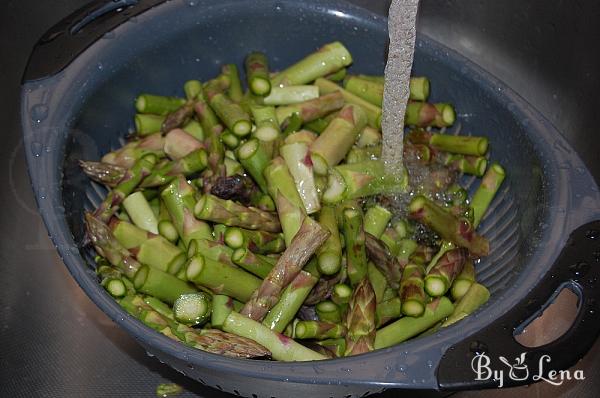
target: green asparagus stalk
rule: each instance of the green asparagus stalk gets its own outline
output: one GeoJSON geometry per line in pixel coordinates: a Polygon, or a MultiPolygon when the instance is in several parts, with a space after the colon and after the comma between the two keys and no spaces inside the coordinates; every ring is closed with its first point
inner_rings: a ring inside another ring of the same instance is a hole
{"type": "Polygon", "coordinates": [[[319,87],[320,93],[321,95],[328,94],[338,91],[341,93],[346,103],[359,106],[365,111],[369,126],[375,128],[380,129],[382,109],[377,106],[372,104],[358,96],[342,88],[335,83],[323,78],[317,78],[314,84],[319,87]]]}
{"type": "Polygon", "coordinates": [[[375,326],[376,304],[375,294],[368,278],[363,278],[358,283],[354,291],[350,301],[346,317],[346,325],[347,329],[346,342],[346,349],[345,356],[355,355],[368,352],[373,350],[374,346],[376,331],[375,326]]]}
{"type": "Polygon", "coordinates": [[[230,85],[223,83],[222,74],[221,77],[210,81],[204,86],[206,98],[211,107],[219,118],[233,133],[241,137],[250,133],[252,125],[250,117],[243,108],[224,93],[224,90],[230,87],[230,85]]]}
{"type": "Polygon", "coordinates": [[[102,162],[117,166],[123,167],[128,169],[133,167],[137,161],[138,161],[143,157],[151,154],[160,157],[164,157],[164,138],[160,133],[156,133],[147,136],[139,140],[133,141],[128,143],[122,147],[105,155],[101,159],[102,162]]]}
{"type": "Polygon", "coordinates": [[[195,293],[197,290],[185,282],[170,274],[153,267],[142,265],[136,273],[133,279],[134,285],[136,290],[142,293],[150,295],[169,304],[173,304],[178,297],[184,294],[195,293]]]}
{"type": "Polygon", "coordinates": [[[358,207],[349,209],[343,210],[343,232],[345,241],[346,253],[347,274],[352,286],[357,284],[367,275],[367,261],[365,245],[365,236],[362,211],[358,207]]]}
{"type": "Polygon", "coordinates": [[[328,168],[335,166],[344,158],[356,140],[360,131],[365,127],[367,121],[365,112],[360,107],[353,105],[345,105],[336,118],[332,121],[311,146],[311,158],[315,172],[323,175],[327,174],[328,168]]]}
{"type": "Polygon", "coordinates": [[[267,314],[262,323],[272,330],[282,333],[286,327],[293,319],[312,289],[318,281],[318,278],[305,271],[301,271],[283,291],[279,300],[267,314]]]}
{"type": "Polygon", "coordinates": [[[474,211],[474,216],[473,225],[476,229],[483,218],[490,204],[497,192],[505,177],[505,171],[502,166],[496,163],[493,163],[483,177],[479,187],[477,189],[473,195],[471,202],[471,206],[474,211]]]}
{"type": "Polygon", "coordinates": [[[433,297],[438,297],[444,295],[449,290],[457,275],[461,272],[468,255],[467,250],[460,248],[462,249],[454,249],[446,252],[428,273],[424,280],[426,292],[433,297]]]}
{"type": "Polygon", "coordinates": [[[99,277],[100,283],[110,295],[116,298],[122,297],[128,294],[134,293],[135,291],[129,281],[124,278],[122,273],[111,266],[104,265],[97,268],[96,273],[99,277]]]}
{"type": "Polygon", "coordinates": [[[139,184],[146,175],[148,175],[156,162],[156,155],[146,155],[136,162],[125,174],[119,182],[107,195],[94,214],[98,218],[104,222],[108,221],[116,211],[121,203],[139,184]]]}
{"type": "Polygon", "coordinates": [[[137,136],[146,136],[161,131],[161,127],[165,119],[165,116],[156,115],[150,114],[143,114],[139,113],[135,115],[134,120],[137,136]]]}
{"type": "Polygon", "coordinates": [[[236,266],[232,261],[233,250],[221,242],[205,239],[193,239],[188,246],[188,258],[200,253],[203,257],[232,266],[236,266]]]}
{"type": "Polygon", "coordinates": [[[196,80],[189,80],[184,83],[183,87],[186,97],[187,100],[195,100],[202,96],[202,84],[200,81],[196,80]]]}
{"type": "Polygon", "coordinates": [[[188,122],[182,126],[182,129],[187,133],[196,139],[202,142],[204,141],[205,137],[204,131],[200,123],[193,119],[188,122]]]}
{"type": "Polygon", "coordinates": [[[239,147],[237,154],[239,160],[246,170],[253,178],[263,192],[267,193],[267,184],[263,174],[264,170],[267,166],[270,160],[270,158],[258,139],[254,138],[251,138],[239,147]]]}
{"type": "Polygon", "coordinates": [[[404,317],[378,330],[375,339],[374,345],[375,349],[385,348],[402,342],[426,330],[452,313],[454,308],[453,304],[445,297],[441,297],[431,302],[426,306],[425,311],[421,317],[404,317]]]}
{"type": "Polygon", "coordinates": [[[250,109],[256,125],[256,129],[254,132],[254,136],[260,140],[266,142],[274,142],[281,134],[281,132],[277,118],[275,107],[269,106],[251,105],[250,109]]]}
{"type": "Polygon", "coordinates": [[[287,167],[285,161],[280,157],[274,158],[264,171],[264,175],[268,185],[269,194],[275,202],[279,218],[283,232],[286,246],[290,245],[292,240],[300,228],[306,216],[306,212],[302,201],[296,189],[294,180],[287,167]]]}
{"type": "Polygon", "coordinates": [[[378,304],[383,300],[383,296],[385,291],[388,286],[386,277],[373,263],[369,261],[367,271],[367,276],[373,288],[376,297],[376,301],[378,304]]]}
{"type": "Polygon", "coordinates": [[[271,89],[271,82],[269,76],[269,72],[268,61],[266,55],[260,52],[252,52],[245,58],[245,67],[248,84],[248,86],[252,93],[259,96],[263,96],[268,95],[271,89]]]}
{"type": "Polygon", "coordinates": [[[360,97],[372,104],[381,107],[383,99],[383,89],[384,87],[382,82],[376,82],[362,79],[356,76],[350,76],[344,80],[344,88],[351,93],[360,97]]]}
{"type": "Polygon", "coordinates": [[[219,329],[221,329],[224,322],[230,312],[234,310],[234,302],[232,298],[226,295],[214,294],[212,300],[212,309],[210,322],[212,327],[219,329]]]}
{"type": "Polygon", "coordinates": [[[473,263],[469,258],[464,264],[462,271],[457,275],[452,285],[451,290],[451,294],[454,301],[460,300],[466,293],[473,283],[475,283],[475,269],[473,263]]]}
{"type": "Polygon", "coordinates": [[[182,106],[176,110],[168,114],[162,123],[160,131],[164,133],[167,133],[174,129],[177,129],[182,127],[189,122],[194,113],[194,105],[193,101],[188,101],[182,106]]]}
{"type": "Polygon", "coordinates": [[[228,226],[237,226],[249,229],[259,229],[271,232],[278,232],[282,229],[277,217],[268,212],[252,207],[247,207],[236,203],[231,200],[224,200],[210,194],[206,194],[199,199],[194,209],[195,216],[199,219],[224,224],[228,226]]]}
{"type": "Polygon", "coordinates": [[[442,327],[448,326],[458,321],[471,314],[476,310],[487,302],[490,296],[488,289],[484,286],[477,283],[473,283],[461,299],[457,302],[454,310],[442,325],[442,327]]]}
{"type": "Polygon", "coordinates": [[[300,229],[275,266],[263,281],[259,289],[256,290],[250,299],[246,303],[241,313],[255,320],[262,320],[268,311],[276,304],[279,299],[281,292],[298,274],[318,247],[328,238],[329,232],[320,226],[319,224],[308,217],[306,217],[300,229]]]}
{"type": "Polygon", "coordinates": [[[203,292],[199,292],[197,293],[185,294],[178,297],[173,304],[173,313],[176,320],[188,326],[204,324],[210,317],[211,313],[211,297],[207,294],[203,292]]]}
{"type": "Polygon", "coordinates": [[[405,172],[402,176],[395,176],[385,173],[383,162],[378,160],[372,160],[351,164],[343,164],[337,166],[330,172],[327,189],[322,196],[325,203],[333,204],[352,199],[385,193],[394,192],[401,192],[406,189],[408,182],[408,176],[405,172]]]}
{"type": "Polygon", "coordinates": [[[227,316],[223,324],[223,330],[250,339],[263,346],[270,351],[273,359],[283,361],[305,361],[326,359],[326,357],[301,345],[294,340],[272,330],[258,322],[234,311],[227,316]]]}
{"type": "Polygon", "coordinates": [[[123,206],[134,224],[140,228],[150,232],[154,234],[158,234],[158,222],[148,202],[142,193],[138,191],[131,194],[123,200],[123,206]]]}
{"type": "Polygon", "coordinates": [[[392,217],[392,213],[387,209],[379,205],[374,205],[366,211],[364,220],[365,226],[365,232],[370,234],[379,239],[383,233],[392,217]]]}
{"type": "Polygon", "coordinates": [[[441,151],[474,156],[482,156],[486,154],[488,149],[488,141],[487,137],[464,136],[460,135],[440,134],[432,134],[429,143],[432,147],[441,151]]]}
{"type": "Polygon", "coordinates": [[[200,172],[206,168],[208,164],[208,155],[204,149],[199,149],[191,152],[175,161],[168,162],[161,166],[157,165],[149,175],[143,179],[139,186],[142,188],[157,187],[168,183],[175,179],[180,174],[187,176],[200,172]]]}
{"type": "Polygon", "coordinates": [[[152,296],[144,296],[143,299],[144,303],[151,307],[155,311],[166,318],[171,320],[175,320],[172,308],[167,304],[156,298],[152,296]]]}
{"type": "Polygon", "coordinates": [[[393,319],[399,318],[402,316],[401,305],[401,299],[398,297],[393,297],[377,304],[376,313],[376,327],[380,328],[381,326],[386,324],[393,319]]]}
{"type": "Polygon", "coordinates": [[[308,145],[302,142],[296,142],[281,146],[279,150],[281,155],[285,161],[289,171],[294,180],[296,188],[302,201],[307,214],[312,214],[320,210],[320,203],[313,175],[313,165],[310,159],[310,155],[308,145]]]}
{"type": "Polygon", "coordinates": [[[459,171],[466,174],[474,175],[478,177],[482,177],[487,169],[487,159],[482,156],[468,156],[457,154],[448,154],[445,159],[444,162],[445,165],[451,168],[459,171]]]}
{"type": "Polygon", "coordinates": [[[192,239],[212,239],[212,232],[210,226],[204,222],[196,219],[194,216],[195,196],[196,191],[186,180],[183,176],[178,176],[178,178],[170,183],[161,193],[161,197],[166,207],[174,225],[186,248],[192,239]]]}
{"type": "Polygon", "coordinates": [[[315,307],[315,311],[320,321],[325,322],[336,323],[340,323],[342,320],[342,314],[341,307],[336,304],[332,301],[328,300],[325,300],[318,303],[315,307]]]}
{"type": "Polygon", "coordinates": [[[220,166],[223,162],[224,150],[220,137],[224,130],[224,127],[219,120],[215,113],[209,105],[202,91],[197,96],[194,108],[196,115],[199,120],[206,137],[206,142],[205,142],[209,155],[209,166],[214,176],[220,176],[220,166]]]}
{"type": "Polygon", "coordinates": [[[235,149],[239,146],[241,141],[239,137],[228,130],[227,130],[222,134],[221,134],[220,138],[222,142],[226,146],[231,149],[235,149]]]}
{"type": "Polygon", "coordinates": [[[206,287],[216,294],[223,294],[245,302],[249,300],[255,290],[261,285],[261,281],[256,277],[239,268],[204,257],[200,254],[197,254],[190,259],[187,265],[186,274],[187,279],[199,286],[206,287]]]}
{"type": "Polygon", "coordinates": [[[140,94],[136,99],[135,103],[136,109],[139,113],[160,115],[164,116],[171,112],[175,111],[185,104],[185,100],[182,98],[161,96],[149,94],[140,94]]]}
{"type": "Polygon", "coordinates": [[[263,99],[265,105],[277,106],[295,104],[314,99],[319,97],[319,88],[313,85],[293,85],[295,86],[277,87],[272,87],[270,94],[263,99]]]}
{"type": "Polygon", "coordinates": [[[365,126],[365,128],[360,132],[358,140],[356,141],[356,145],[360,148],[364,148],[372,146],[380,145],[382,142],[382,136],[381,132],[377,129],[369,126],[365,126]]]}
{"type": "Polygon", "coordinates": [[[311,122],[324,117],[342,108],[344,104],[344,99],[341,93],[335,91],[311,100],[287,106],[281,106],[276,109],[276,116],[279,123],[287,127],[286,120],[287,120],[294,115],[298,116],[301,124],[311,122]]]}
{"type": "Polygon", "coordinates": [[[352,288],[346,284],[342,283],[337,283],[333,288],[331,296],[331,300],[339,306],[342,306],[349,303],[353,292],[352,288]]]}
{"type": "Polygon", "coordinates": [[[398,253],[396,257],[401,265],[406,265],[409,261],[409,260],[413,253],[417,250],[418,246],[417,242],[411,239],[402,239],[399,243],[398,253]]]}
{"type": "Polygon", "coordinates": [[[325,45],[317,51],[309,55],[300,61],[277,74],[271,81],[274,87],[281,87],[309,83],[320,77],[325,76],[349,65],[352,63],[352,57],[346,48],[339,42],[334,42],[325,45]]]}
{"type": "Polygon", "coordinates": [[[79,160],[79,165],[87,176],[93,180],[109,187],[115,187],[123,177],[127,171],[127,168],[102,162],[84,161],[79,160]]]}
{"type": "Polygon", "coordinates": [[[411,126],[426,127],[431,126],[440,128],[450,126],[456,121],[456,114],[454,109],[451,104],[441,103],[431,104],[431,103],[416,101],[409,101],[406,111],[405,120],[405,125],[411,126]]]}
{"type": "Polygon", "coordinates": [[[319,340],[340,338],[345,336],[347,331],[343,325],[335,323],[319,321],[299,321],[295,326],[295,332],[294,336],[299,339],[317,339],[319,340]]]}
{"type": "Polygon", "coordinates": [[[446,241],[442,241],[439,251],[433,257],[429,262],[426,268],[425,269],[425,273],[428,274],[434,267],[442,257],[446,253],[451,250],[456,249],[456,244],[455,246],[452,242],[446,241]]]}
{"type": "Polygon", "coordinates": [[[352,147],[346,156],[346,163],[349,164],[358,163],[370,160],[377,160],[381,158],[382,150],[382,145],[375,145],[377,146],[366,147],[362,148],[357,146],[352,147]]]}
{"type": "Polygon", "coordinates": [[[331,81],[337,82],[341,82],[342,81],[346,78],[347,74],[347,68],[342,68],[337,71],[329,74],[325,76],[325,78],[331,81]]]}
{"type": "Polygon", "coordinates": [[[339,231],[334,208],[329,206],[325,206],[320,211],[318,220],[320,224],[330,232],[329,238],[325,242],[317,251],[317,262],[319,271],[325,275],[333,275],[340,271],[342,258],[342,250],[339,231]]]}
{"type": "Polygon", "coordinates": [[[402,280],[400,285],[399,296],[402,304],[401,306],[401,310],[404,315],[415,317],[421,316],[425,310],[426,298],[424,288],[424,280],[423,280],[425,271],[422,265],[410,263],[405,266],[403,271],[402,280]]]}
{"type": "Polygon", "coordinates": [[[230,84],[227,90],[227,94],[231,100],[238,103],[241,102],[244,95],[238,70],[236,64],[227,64],[222,66],[221,73],[229,79],[230,84]]]}
{"type": "Polygon", "coordinates": [[[285,243],[281,235],[258,230],[250,230],[234,227],[227,227],[224,236],[224,240],[227,245],[235,249],[246,247],[252,252],[260,254],[274,254],[283,252],[285,249],[285,243]]]}
{"type": "Polygon", "coordinates": [[[333,354],[333,357],[336,358],[343,357],[346,349],[346,343],[345,338],[337,338],[335,339],[330,339],[315,341],[315,344],[319,345],[326,349],[333,354]]]}
{"type": "Polygon", "coordinates": [[[389,286],[398,290],[402,276],[402,265],[389,251],[383,242],[372,235],[366,232],[365,237],[365,246],[368,257],[378,269],[385,277],[389,286]]]}
{"type": "Polygon", "coordinates": [[[422,196],[416,196],[409,205],[410,217],[413,219],[430,227],[444,239],[452,242],[461,247],[467,248],[472,255],[480,257],[488,254],[489,250],[489,242],[483,237],[475,233],[473,225],[466,220],[457,218],[431,201],[422,196]]]}
{"type": "Polygon", "coordinates": [[[266,256],[254,253],[247,248],[241,247],[234,251],[231,257],[232,260],[235,264],[249,272],[262,278],[265,278],[269,273],[276,263],[276,259],[266,256]]]}

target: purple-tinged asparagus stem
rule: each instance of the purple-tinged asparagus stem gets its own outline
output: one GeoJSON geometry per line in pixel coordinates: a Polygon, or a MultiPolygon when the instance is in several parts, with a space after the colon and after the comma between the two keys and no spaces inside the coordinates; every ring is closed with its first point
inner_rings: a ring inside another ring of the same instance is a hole
{"type": "Polygon", "coordinates": [[[153,171],[140,183],[140,187],[145,188],[161,186],[170,182],[180,174],[187,176],[195,173],[200,172],[206,168],[208,164],[208,155],[204,149],[198,149],[177,160],[168,162],[164,165],[155,167],[153,171]]]}
{"type": "Polygon", "coordinates": [[[396,319],[402,316],[401,307],[401,299],[398,297],[394,297],[387,300],[377,303],[376,314],[376,327],[380,328],[381,326],[386,324],[393,319],[396,319]]]}
{"type": "Polygon", "coordinates": [[[405,120],[405,125],[424,127],[430,126],[442,128],[443,127],[451,126],[456,119],[456,115],[452,105],[443,103],[433,104],[424,102],[410,101],[407,105],[405,120]]]}
{"type": "Polygon", "coordinates": [[[365,245],[365,233],[363,227],[363,215],[360,207],[356,206],[355,208],[348,208],[342,211],[343,226],[342,230],[344,235],[346,254],[347,275],[352,285],[359,283],[367,274],[367,261],[365,245]]]}
{"type": "Polygon", "coordinates": [[[276,109],[276,115],[278,122],[286,127],[286,121],[294,114],[298,116],[302,124],[310,122],[326,116],[331,113],[340,109],[344,106],[344,99],[341,93],[337,92],[333,92],[325,95],[321,95],[320,97],[300,103],[285,106],[281,106],[276,109]]]}
{"type": "Polygon", "coordinates": [[[295,338],[302,339],[316,339],[320,340],[344,337],[347,331],[343,325],[335,323],[319,321],[299,321],[295,326],[295,338]]]}
{"type": "Polygon", "coordinates": [[[356,355],[372,351],[374,347],[376,332],[375,326],[376,302],[375,294],[368,278],[363,278],[356,286],[349,304],[346,317],[346,325],[347,329],[346,342],[346,349],[345,356],[356,355]]]}
{"type": "Polygon", "coordinates": [[[280,258],[275,266],[264,280],[259,289],[255,291],[251,298],[245,305],[241,313],[255,320],[260,321],[279,299],[281,292],[297,275],[320,245],[328,238],[329,232],[321,227],[319,224],[308,217],[306,217],[300,229],[286,250],[280,258]]]}
{"type": "Polygon", "coordinates": [[[413,220],[423,223],[432,229],[444,239],[449,241],[461,247],[467,248],[473,256],[481,257],[486,256],[489,252],[489,242],[483,237],[475,233],[473,225],[463,218],[459,219],[442,208],[433,202],[420,195],[413,199],[409,206],[410,216],[413,220]]]}
{"type": "Polygon", "coordinates": [[[374,264],[384,275],[391,288],[398,289],[402,276],[402,266],[396,257],[392,255],[383,242],[367,232],[365,241],[367,254],[369,258],[374,264]]]}
{"type": "Polygon", "coordinates": [[[457,275],[461,272],[468,255],[467,249],[459,248],[448,251],[443,255],[428,273],[424,280],[425,284],[425,289],[430,296],[437,297],[444,295],[449,290],[457,275]]]}
{"type": "Polygon", "coordinates": [[[260,52],[252,52],[245,58],[245,67],[248,85],[249,88],[252,93],[259,96],[263,96],[268,95],[271,89],[271,83],[269,73],[268,61],[266,55],[260,52]]]}
{"type": "Polygon", "coordinates": [[[79,160],[79,165],[87,176],[93,180],[109,187],[115,187],[123,177],[127,171],[127,168],[102,162],[86,161],[79,160]]]}
{"type": "Polygon", "coordinates": [[[188,101],[182,106],[178,109],[168,114],[163,122],[161,126],[161,132],[167,133],[174,129],[180,128],[188,122],[192,116],[194,112],[194,104],[192,101],[188,101]]]}
{"type": "Polygon", "coordinates": [[[176,160],[184,157],[192,152],[200,149],[204,149],[204,144],[199,141],[192,136],[181,129],[177,128],[169,131],[169,133],[165,135],[164,150],[166,155],[170,158],[176,160]]]}
{"type": "Polygon", "coordinates": [[[399,295],[402,305],[401,309],[403,314],[409,316],[417,317],[422,315],[425,309],[426,298],[424,288],[424,283],[423,279],[425,271],[422,265],[412,263],[408,263],[404,269],[402,279],[400,286],[399,295]]]}
{"type": "Polygon", "coordinates": [[[451,294],[454,301],[457,301],[461,299],[470,287],[476,281],[475,276],[475,269],[472,260],[468,259],[465,263],[461,272],[456,277],[452,285],[451,290],[451,294]]]}

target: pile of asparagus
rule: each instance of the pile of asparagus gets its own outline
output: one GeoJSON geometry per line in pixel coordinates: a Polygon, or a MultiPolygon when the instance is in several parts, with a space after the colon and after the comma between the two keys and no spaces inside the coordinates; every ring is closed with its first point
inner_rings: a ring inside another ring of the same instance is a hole
{"type": "Polygon", "coordinates": [[[100,162],[82,161],[81,165],[87,176],[109,188],[107,196],[95,211],[86,214],[87,234],[97,253],[97,273],[101,283],[128,313],[164,335],[198,349],[229,356],[294,361],[313,360],[354,355],[389,346],[458,321],[486,302],[490,292],[476,281],[473,261],[489,253],[489,242],[475,231],[505,176],[499,164],[487,165],[488,140],[484,137],[454,136],[435,130],[454,124],[456,112],[448,103],[428,103],[429,79],[421,77],[411,78],[405,150],[407,172],[399,176],[386,175],[382,164],[380,123],[383,86],[382,76],[351,75],[346,71],[353,59],[343,44],[334,41],[279,73],[270,73],[266,55],[255,51],[245,59],[246,92],[236,65],[224,65],[219,76],[204,83],[193,79],[184,84],[185,99],[143,94],[136,99],[135,132],[126,145],[103,156],[100,162]],[[455,182],[461,172],[484,177],[472,198],[455,182]],[[404,198],[406,206],[396,213],[398,198],[404,198]]]}

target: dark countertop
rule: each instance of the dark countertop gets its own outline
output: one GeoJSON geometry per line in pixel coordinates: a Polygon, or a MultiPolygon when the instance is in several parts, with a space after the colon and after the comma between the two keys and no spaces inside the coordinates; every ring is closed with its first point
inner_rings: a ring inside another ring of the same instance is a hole
{"type": "MultiPolygon", "coordinates": [[[[0,4],[0,124],[3,128],[3,143],[0,147],[2,163],[2,180],[4,189],[0,190],[0,234],[0,371],[0,396],[99,397],[104,396],[147,397],[154,396],[157,384],[171,382],[180,384],[188,390],[180,397],[227,397],[231,396],[199,385],[152,358],[129,336],[121,330],[85,296],[68,273],[55,251],[37,211],[27,175],[24,153],[19,125],[19,83],[30,49],[43,32],[61,18],[86,2],[82,0],[21,1],[9,0],[0,4]]],[[[587,378],[584,382],[570,381],[557,388],[545,383],[510,390],[460,393],[465,396],[509,396],[517,393],[526,396],[594,397],[600,389],[600,382],[595,377],[600,371],[600,341],[575,368],[583,370],[587,378]]],[[[589,166],[594,158],[589,148],[584,148],[589,166]]],[[[581,145],[583,141],[574,139],[572,143],[581,145]]],[[[598,163],[593,168],[598,179],[598,163]]],[[[390,392],[382,395],[391,397],[397,394],[390,392]]]]}

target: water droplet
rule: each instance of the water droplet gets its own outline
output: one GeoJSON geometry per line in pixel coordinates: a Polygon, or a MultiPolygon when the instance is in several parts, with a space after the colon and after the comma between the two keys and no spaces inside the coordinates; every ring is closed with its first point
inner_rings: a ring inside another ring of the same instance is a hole
{"type": "Polygon", "coordinates": [[[110,40],[115,38],[116,36],[116,34],[112,31],[110,32],[108,32],[103,35],[103,39],[105,39],[110,40]]]}
{"type": "Polygon", "coordinates": [[[97,65],[97,69],[100,70],[104,69],[103,68],[103,67],[102,63],[98,63],[97,65]]]}
{"type": "Polygon", "coordinates": [[[191,7],[197,6],[195,5],[198,4],[194,1],[189,1],[188,5],[191,7]]]}
{"type": "Polygon", "coordinates": [[[38,142],[34,142],[31,144],[31,148],[30,148],[32,153],[35,157],[39,157],[41,155],[42,149],[42,144],[38,142]]]}
{"type": "Polygon", "coordinates": [[[487,352],[489,350],[487,344],[477,340],[474,341],[470,343],[469,349],[472,353],[479,354],[487,352]]]}
{"type": "Polygon", "coordinates": [[[595,240],[599,238],[600,236],[599,231],[595,229],[590,229],[588,230],[587,230],[585,235],[587,239],[595,240]]]}
{"type": "Polygon", "coordinates": [[[32,107],[30,111],[31,113],[31,118],[34,122],[39,123],[40,123],[47,118],[48,114],[48,107],[44,104],[37,104],[32,107]]]}
{"type": "Polygon", "coordinates": [[[427,360],[426,365],[430,368],[434,367],[433,366],[433,362],[431,360],[427,360]]]}
{"type": "Polygon", "coordinates": [[[585,169],[582,167],[576,167],[576,171],[581,174],[584,174],[585,173],[585,169]]]}
{"type": "Polygon", "coordinates": [[[43,187],[39,187],[39,192],[38,190],[39,196],[38,194],[39,199],[44,200],[46,199],[46,188],[42,186],[43,187]]]}
{"type": "Polygon", "coordinates": [[[590,268],[588,263],[583,261],[581,261],[576,263],[569,266],[569,270],[576,276],[582,276],[586,274],[589,270],[589,268],[590,268]]]}

